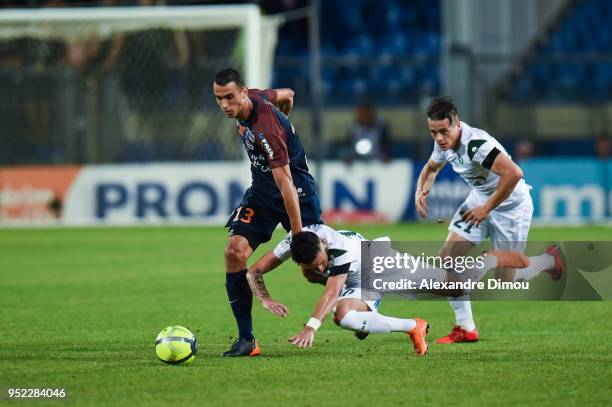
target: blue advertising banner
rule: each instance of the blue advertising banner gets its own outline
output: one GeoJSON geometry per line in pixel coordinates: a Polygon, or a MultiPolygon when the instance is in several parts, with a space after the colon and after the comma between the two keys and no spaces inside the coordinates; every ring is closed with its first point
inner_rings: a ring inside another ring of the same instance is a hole
{"type": "MultiPolygon", "coordinates": [[[[239,202],[250,182],[248,162],[226,162],[222,163],[198,163],[84,166],[66,169],[70,176],[61,174],[62,183],[55,182],[48,169],[4,170],[0,173],[0,218],[1,222],[22,221],[33,222],[49,220],[70,224],[102,224],[197,223],[222,225],[239,202]],[[50,213],[50,203],[59,200],[61,206],[56,212],[50,213]]],[[[321,168],[322,176],[318,186],[321,196],[322,207],[330,222],[389,222],[418,220],[413,199],[419,174],[424,163],[407,160],[396,160],[390,163],[356,163],[350,166],[338,161],[326,161],[321,168]]],[[[533,187],[534,220],[549,223],[598,222],[612,220],[612,164],[610,160],[584,159],[537,159],[519,162],[527,183],[533,187]]],[[[450,166],[446,166],[438,176],[426,202],[429,207],[427,220],[448,223],[470,191],[470,187],[454,173],[450,166]]]]}
{"type": "Polygon", "coordinates": [[[601,160],[585,158],[581,159],[554,159],[537,158],[524,161],[519,163],[524,172],[527,183],[533,187],[532,194],[534,202],[534,217],[544,221],[600,221],[612,216],[610,203],[611,199],[612,165],[611,160],[601,160]]]}

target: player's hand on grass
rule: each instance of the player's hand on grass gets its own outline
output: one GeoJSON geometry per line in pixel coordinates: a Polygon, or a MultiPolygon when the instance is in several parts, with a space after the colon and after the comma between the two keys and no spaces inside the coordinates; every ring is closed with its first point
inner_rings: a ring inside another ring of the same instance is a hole
{"type": "Polygon", "coordinates": [[[288,308],[283,304],[277,301],[270,299],[263,299],[262,302],[263,307],[267,310],[274,315],[277,315],[282,317],[286,317],[289,312],[288,308]]]}
{"type": "Polygon", "coordinates": [[[427,196],[429,193],[429,191],[418,191],[415,197],[415,204],[417,212],[423,219],[427,216],[428,205],[426,204],[426,200],[427,196]]]}
{"type": "Polygon", "coordinates": [[[480,206],[476,207],[469,210],[463,214],[463,220],[469,223],[472,223],[477,228],[483,220],[484,221],[491,211],[486,204],[480,206]]]}
{"type": "Polygon", "coordinates": [[[299,348],[307,348],[305,347],[311,348],[314,340],[314,336],[315,332],[313,328],[306,326],[301,332],[294,336],[288,339],[289,342],[299,348]]]}

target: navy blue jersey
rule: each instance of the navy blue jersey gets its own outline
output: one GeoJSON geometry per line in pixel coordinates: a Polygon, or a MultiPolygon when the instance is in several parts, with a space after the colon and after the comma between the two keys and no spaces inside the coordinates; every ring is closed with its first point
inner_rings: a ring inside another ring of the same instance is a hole
{"type": "Polygon", "coordinates": [[[275,105],[277,97],[276,91],[271,89],[262,90],[256,89],[248,89],[248,96],[253,104],[253,109],[248,119],[244,121],[236,120],[241,139],[251,163],[252,184],[247,194],[266,199],[281,200],[283,199],[273,177],[271,169],[289,165],[292,177],[300,202],[308,202],[316,197],[315,181],[309,172],[305,152],[301,142],[289,120],[275,105]]]}

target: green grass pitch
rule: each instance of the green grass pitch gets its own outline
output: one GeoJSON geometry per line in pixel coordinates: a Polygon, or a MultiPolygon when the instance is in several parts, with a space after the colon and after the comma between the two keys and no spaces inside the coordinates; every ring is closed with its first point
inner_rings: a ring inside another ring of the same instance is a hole
{"type": "MultiPolygon", "coordinates": [[[[294,264],[286,264],[266,278],[272,295],[289,306],[291,313],[285,320],[269,315],[254,301],[254,326],[263,354],[257,358],[224,359],[217,356],[229,346],[236,331],[224,288],[223,250],[226,240],[223,228],[103,228],[95,229],[0,229],[0,388],[57,387],[68,389],[68,400],[39,402],[0,400],[0,404],[21,405],[199,406],[204,405],[252,406],[301,405],[610,405],[612,367],[612,302],[476,302],[473,307],[482,340],[478,344],[432,345],[426,358],[413,357],[409,340],[403,334],[372,335],[364,341],[357,341],[350,332],[339,329],[328,319],[318,333],[312,350],[299,350],[289,345],[286,338],[299,331],[311,313],[322,287],[306,284],[294,264]],[[156,360],[153,342],[159,330],[174,323],[190,327],[200,340],[200,354],[189,366],[167,366],[156,360]]],[[[448,332],[454,319],[446,301],[410,302],[384,301],[380,312],[395,316],[419,316],[431,322],[430,342],[448,332]]],[[[444,225],[354,226],[369,239],[386,233],[396,240],[443,240],[447,234],[444,225]]],[[[532,228],[530,240],[610,239],[612,228],[532,228]]],[[[272,246],[271,242],[257,251],[256,257],[272,246]]]]}

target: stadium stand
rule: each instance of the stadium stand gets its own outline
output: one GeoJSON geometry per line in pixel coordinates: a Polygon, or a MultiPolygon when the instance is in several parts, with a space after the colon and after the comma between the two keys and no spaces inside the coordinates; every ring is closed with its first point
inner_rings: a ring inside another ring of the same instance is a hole
{"type": "MultiPolygon", "coordinates": [[[[391,0],[385,3],[385,7],[377,7],[372,0],[332,0],[322,2],[321,18],[322,40],[321,46],[323,63],[322,72],[324,93],[327,104],[352,106],[356,97],[366,94],[378,103],[416,103],[420,94],[437,94],[440,87],[439,62],[441,30],[440,23],[440,2],[419,0],[391,0]]],[[[298,90],[308,89],[308,63],[306,30],[287,23],[280,31],[274,73],[274,84],[293,87],[298,90]]]]}
{"type": "Polygon", "coordinates": [[[528,53],[521,66],[508,82],[512,84],[509,98],[514,103],[532,103],[536,102],[553,103],[598,103],[612,98],[612,33],[609,28],[612,24],[612,13],[607,0],[577,0],[569,3],[564,11],[528,53]]]}

